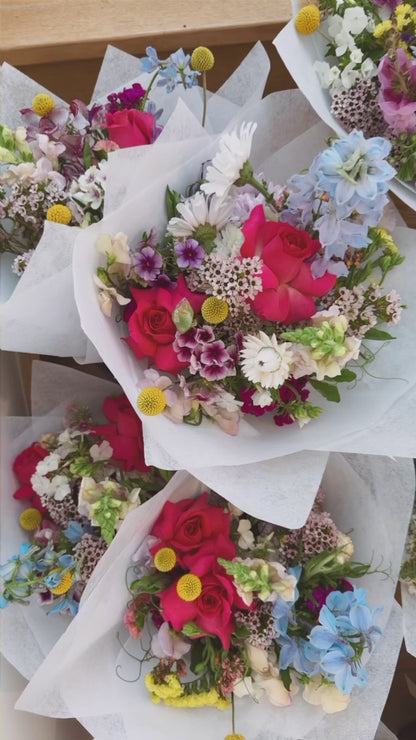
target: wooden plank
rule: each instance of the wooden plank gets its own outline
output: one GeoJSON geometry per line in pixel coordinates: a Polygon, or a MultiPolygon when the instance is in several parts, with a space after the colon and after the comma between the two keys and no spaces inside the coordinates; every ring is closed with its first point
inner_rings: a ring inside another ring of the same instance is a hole
{"type": "Polygon", "coordinates": [[[116,45],[128,52],[140,54],[150,42],[161,52],[183,45],[192,48],[198,45],[242,44],[260,40],[271,40],[291,16],[291,0],[211,0],[207,3],[198,4],[183,0],[158,0],[157,4],[142,0],[54,0],[52,4],[49,0],[0,0],[0,61],[5,60],[14,65],[40,64],[101,57],[108,43],[116,45]]]}

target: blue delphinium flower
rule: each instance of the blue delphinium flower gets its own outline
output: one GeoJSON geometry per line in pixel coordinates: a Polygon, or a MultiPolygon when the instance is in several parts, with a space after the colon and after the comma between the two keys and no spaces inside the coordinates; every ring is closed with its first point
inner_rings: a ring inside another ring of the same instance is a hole
{"type": "Polygon", "coordinates": [[[346,695],[351,693],[352,688],[356,685],[361,686],[365,686],[367,682],[367,674],[359,659],[355,655],[355,650],[346,642],[343,644],[335,645],[321,658],[320,665],[324,673],[333,676],[335,684],[342,694],[346,695]]]}
{"type": "MultiPolygon", "coordinates": [[[[296,585],[294,592],[294,597],[293,601],[288,602],[278,596],[273,606],[272,615],[275,620],[275,631],[281,635],[286,635],[289,623],[295,624],[295,616],[292,608],[299,596],[299,592],[296,585]]],[[[287,573],[294,576],[299,581],[302,570],[302,566],[298,565],[287,569],[287,573]]]]}
{"type": "Polygon", "coordinates": [[[313,646],[310,642],[302,638],[292,637],[285,635],[281,635],[275,639],[281,647],[279,658],[279,669],[284,670],[290,666],[293,666],[295,670],[310,676],[317,672],[317,668],[319,664],[322,653],[322,651],[313,646]]]}
{"type": "Polygon", "coordinates": [[[54,613],[69,611],[72,616],[74,616],[77,614],[79,607],[79,603],[70,596],[66,594],[64,599],[55,604],[47,613],[47,615],[54,613]]]}
{"type": "Polygon", "coordinates": [[[70,520],[67,527],[63,531],[64,536],[73,544],[79,543],[84,533],[84,527],[80,523],[73,520],[70,520]]]}
{"type": "Polygon", "coordinates": [[[153,47],[149,46],[146,49],[146,56],[140,59],[142,71],[150,73],[154,72],[160,65],[161,63],[158,58],[156,50],[153,47]]]}

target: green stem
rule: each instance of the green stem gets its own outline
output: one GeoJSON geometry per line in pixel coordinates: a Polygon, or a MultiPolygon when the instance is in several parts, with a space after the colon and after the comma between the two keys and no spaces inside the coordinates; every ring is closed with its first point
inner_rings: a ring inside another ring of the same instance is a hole
{"type": "Polygon", "coordinates": [[[235,734],[235,708],[234,697],[234,693],[232,693],[231,696],[231,701],[232,721],[232,733],[235,734]]]}
{"type": "Polygon", "coordinates": [[[151,80],[144,96],[141,103],[140,108],[143,111],[145,108],[146,103],[151,89],[156,79],[159,74],[159,67],[154,74],[151,80]]]}
{"type": "Polygon", "coordinates": [[[203,128],[205,126],[207,107],[207,86],[206,77],[206,73],[205,69],[202,73],[202,77],[203,99],[203,109],[202,124],[203,128]]]}
{"type": "Polygon", "coordinates": [[[318,27],[317,32],[322,36],[332,45],[334,44],[334,39],[331,39],[328,34],[327,34],[319,28],[318,27]]]}
{"type": "Polygon", "coordinates": [[[267,187],[260,182],[252,175],[246,182],[253,187],[265,197],[266,202],[270,205],[276,210],[276,206],[274,196],[268,191],[267,187]]]}

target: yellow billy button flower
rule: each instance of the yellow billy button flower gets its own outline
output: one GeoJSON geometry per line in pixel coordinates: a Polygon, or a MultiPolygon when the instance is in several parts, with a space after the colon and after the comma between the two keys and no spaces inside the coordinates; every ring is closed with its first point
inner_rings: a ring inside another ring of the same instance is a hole
{"type": "Polygon", "coordinates": [[[238,734],[232,733],[234,734],[230,734],[225,737],[225,740],[245,740],[244,736],[240,734],[238,734]]]}
{"type": "Polygon", "coordinates": [[[137,399],[137,407],[145,416],[156,416],[163,412],[166,406],[166,395],[161,389],[153,386],[149,386],[142,390],[137,399]]]}
{"type": "Polygon", "coordinates": [[[28,508],[20,514],[19,521],[20,525],[24,530],[29,531],[33,531],[37,529],[41,523],[42,517],[40,511],[34,508],[28,508]]]}
{"type": "Polygon", "coordinates": [[[190,573],[182,576],[177,582],[176,589],[178,596],[183,600],[187,602],[195,601],[200,595],[202,591],[202,584],[200,578],[194,574],[190,573]]]}
{"type": "Polygon", "coordinates": [[[212,324],[218,324],[222,322],[227,318],[229,311],[228,303],[224,300],[211,295],[202,303],[201,313],[205,321],[212,324]]]}
{"type": "Polygon", "coordinates": [[[210,70],[213,68],[215,61],[214,55],[210,49],[206,47],[201,46],[195,48],[191,56],[191,67],[195,70],[201,72],[205,72],[210,70]]]}
{"type": "Polygon", "coordinates": [[[62,204],[55,204],[50,206],[47,212],[46,216],[47,220],[53,222],[68,225],[72,218],[72,214],[69,208],[62,204]]]}
{"type": "Polygon", "coordinates": [[[55,103],[50,95],[46,93],[39,93],[33,98],[32,103],[32,109],[34,113],[42,117],[48,114],[55,107],[55,103]]]}
{"type": "Polygon", "coordinates": [[[314,5],[307,5],[299,11],[295,19],[295,26],[297,31],[302,35],[310,35],[318,29],[320,24],[320,10],[314,5]]]}
{"type": "Polygon", "coordinates": [[[154,557],[154,564],[158,571],[163,572],[167,572],[171,571],[174,567],[177,560],[175,552],[172,548],[168,547],[164,547],[157,551],[154,557]]]}
{"type": "MultiPolygon", "coordinates": [[[[50,592],[55,595],[62,595],[68,592],[72,585],[73,580],[70,571],[63,574],[61,582],[54,588],[49,588],[50,592]]],[[[50,572],[56,572],[56,570],[50,572]]]]}

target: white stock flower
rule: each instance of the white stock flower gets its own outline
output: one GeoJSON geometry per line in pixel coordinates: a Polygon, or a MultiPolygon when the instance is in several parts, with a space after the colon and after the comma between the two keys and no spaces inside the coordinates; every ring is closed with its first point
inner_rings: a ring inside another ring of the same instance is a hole
{"type": "Polygon", "coordinates": [[[200,226],[211,225],[218,231],[222,229],[228,221],[231,213],[232,204],[228,201],[223,199],[214,197],[208,198],[204,193],[198,192],[192,197],[177,205],[177,209],[181,217],[174,217],[169,220],[167,227],[167,231],[173,236],[177,238],[186,238],[191,237],[200,226]]]}
{"type": "Polygon", "coordinates": [[[340,531],[338,531],[336,547],[338,549],[342,548],[338,554],[336,558],[337,562],[343,564],[349,560],[350,560],[354,553],[354,544],[351,538],[347,535],[340,531]]]}
{"type": "Polygon", "coordinates": [[[356,83],[360,76],[359,72],[355,68],[355,63],[348,63],[341,73],[341,81],[345,89],[350,89],[356,83]]]}
{"type": "Polygon", "coordinates": [[[207,168],[205,182],[201,185],[201,189],[207,194],[214,194],[218,196],[223,197],[227,194],[231,186],[239,179],[241,170],[245,163],[249,160],[251,151],[252,139],[258,124],[251,122],[241,124],[239,132],[235,129],[228,133],[223,134],[220,140],[218,152],[214,157],[211,164],[207,168]]]}
{"type": "Polygon", "coordinates": [[[58,501],[62,501],[71,491],[68,478],[63,475],[59,475],[52,478],[51,483],[51,495],[53,495],[54,499],[58,501]]]}
{"type": "Polygon", "coordinates": [[[111,459],[113,453],[113,449],[107,440],[103,440],[100,444],[95,444],[90,448],[89,452],[91,457],[94,462],[107,460],[111,459]]]}
{"type": "Polygon", "coordinates": [[[114,262],[129,265],[131,264],[128,242],[128,238],[126,234],[122,232],[118,232],[113,238],[107,234],[102,234],[96,239],[95,246],[97,251],[111,258],[114,262]]]}
{"type": "Polygon", "coordinates": [[[340,70],[335,65],[331,67],[327,62],[316,61],[313,66],[314,70],[318,76],[319,81],[322,88],[327,89],[339,78],[340,74],[340,70]]]}
{"type": "Polygon", "coordinates": [[[60,456],[55,453],[51,453],[51,454],[44,458],[43,460],[39,461],[36,467],[36,472],[44,477],[48,473],[58,469],[61,460],[60,456]]]}
{"type": "Polygon", "coordinates": [[[250,520],[246,519],[240,519],[239,524],[237,530],[240,536],[237,545],[242,549],[251,549],[254,545],[254,535],[251,529],[251,524],[250,520]]]}
{"type": "Polygon", "coordinates": [[[111,316],[112,307],[114,298],[121,306],[127,305],[131,299],[125,297],[118,293],[115,288],[106,286],[96,274],[93,277],[95,284],[100,288],[100,292],[98,294],[98,300],[102,311],[107,317],[111,316]]]}
{"type": "Polygon", "coordinates": [[[341,692],[334,684],[324,684],[322,675],[316,675],[311,677],[310,681],[305,685],[303,693],[303,698],[306,702],[317,706],[321,706],[324,712],[330,714],[345,710],[350,702],[351,694],[343,695],[341,692]]]}
{"type": "Polygon", "coordinates": [[[217,236],[214,241],[216,246],[212,253],[220,256],[224,258],[235,257],[240,254],[240,249],[245,239],[241,229],[234,224],[228,223],[217,236]]]}
{"type": "Polygon", "coordinates": [[[368,23],[369,19],[362,7],[356,6],[345,9],[343,20],[343,25],[344,29],[352,34],[356,35],[362,33],[366,27],[368,23]]]}
{"type": "Polygon", "coordinates": [[[377,68],[373,61],[369,58],[366,58],[361,66],[361,74],[364,79],[369,79],[377,75],[377,68]]]}
{"type": "Polygon", "coordinates": [[[269,337],[261,330],[257,336],[251,335],[246,336],[243,343],[243,348],[241,352],[242,362],[241,367],[243,373],[248,380],[260,385],[264,388],[279,388],[291,374],[291,365],[293,358],[293,354],[291,350],[291,343],[278,343],[276,335],[269,337]]]}

